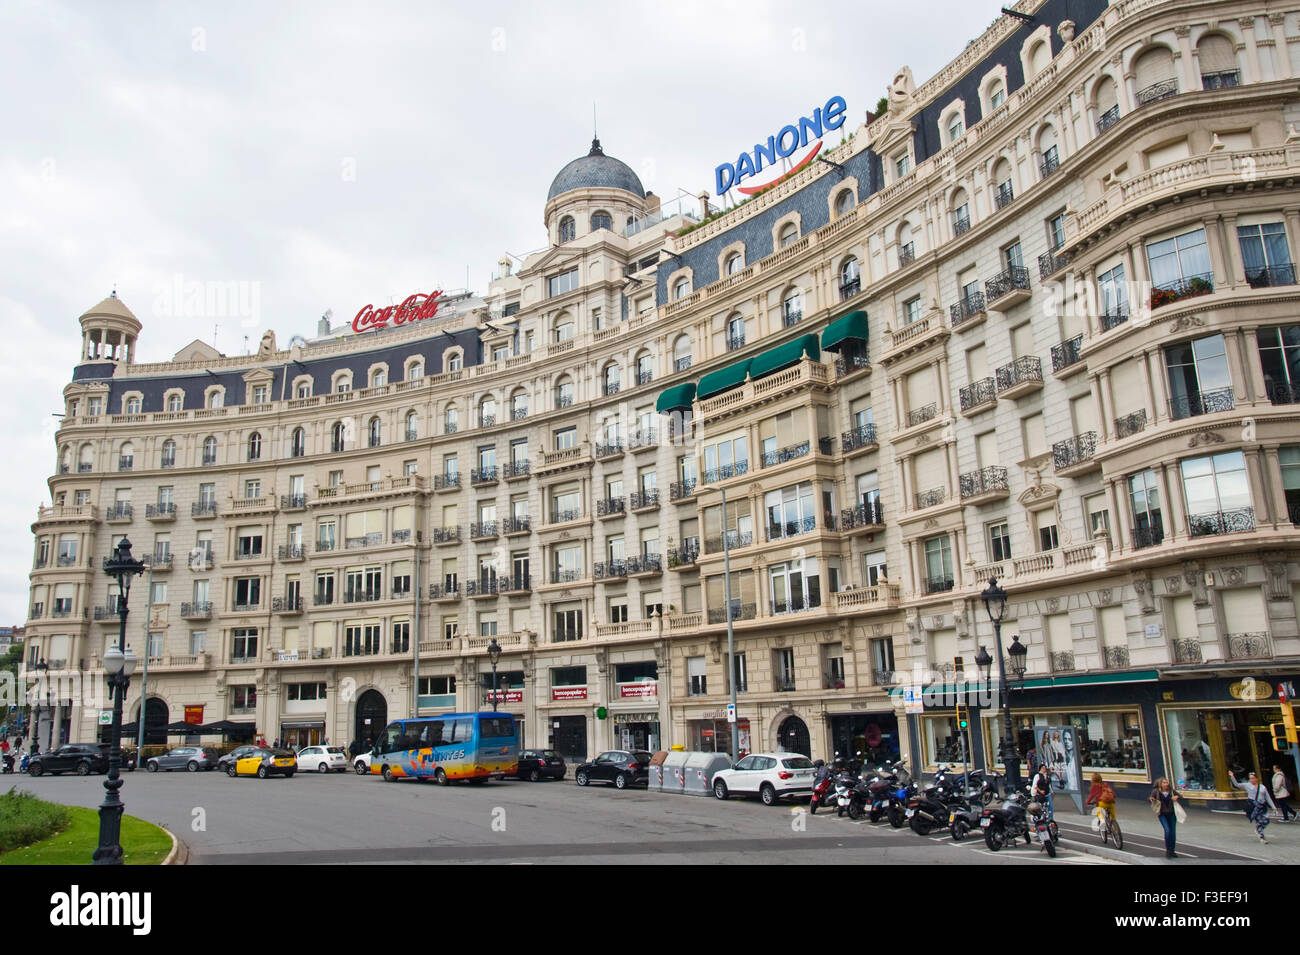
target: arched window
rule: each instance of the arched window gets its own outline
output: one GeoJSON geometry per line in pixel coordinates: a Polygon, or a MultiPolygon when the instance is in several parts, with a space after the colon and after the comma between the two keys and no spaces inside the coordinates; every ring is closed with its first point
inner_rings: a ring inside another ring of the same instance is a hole
{"type": "Polygon", "coordinates": [[[380,387],[387,384],[387,372],[383,369],[376,369],[371,376],[370,387],[380,387]]]}
{"type": "Polygon", "coordinates": [[[495,424],[497,417],[497,409],[495,398],[491,396],[486,396],[480,401],[479,410],[479,423],[481,427],[487,427],[495,424]]]}
{"type": "Polygon", "coordinates": [[[413,362],[409,369],[407,376],[408,380],[421,380],[424,376],[424,367],[423,362],[413,362]]]}
{"type": "Polygon", "coordinates": [[[1012,171],[1010,163],[1005,159],[999,159],[993,167],[994,201],[996,209],[1001,209],[1014,200],[1014,188],[1011,177],[1012,171]]]}
{"type": "Polygon", "coordinates": [[[374,416],[369,420],[367,428],[368,446],[372,448],[379,447],[381,443],[381,425],[379,416],[374,416]]]}
{"type": "Polygon", "coordinates": [[[418,413],[412,410],[407,413],[405,420],[405,436],[407,441],[412,441],[418,439],[418,413]]]}
{"type": "Polygon", "coordinates": [[[352,382],[350,373],[342,376],[337,380],[335,388],[336,393],[344,393],[352,391],[352,382]]]}
{"type": "Polygon", "coordinates": [[[690,368],[692,360],[692,351],[691,340],[688,335],[683,334],[678,337],[674,343],[673,349],[674,371],[681,372],[690,368]]]}
{"type": "Polygon", "coordinates": [[[1235,50],[1232,42],[1226,37],[1220,34],[1207,34],[1200,39],[1197,45],[1197,56],[1203,90],[1211,90],[1235,87],[1240,85],[1240,77],[1235,50]]]}
{"type": "Polygon", "coordinates": [[[679,278],[674,284],[672,298],[675,300],[683,298],[690,294],[690,281],[685,278],[679,278]]]}
{"type": "Polygon", "coordinates": [[[559,343],[572,340],[574,336],[574,323],[568,315],[561,315],[557,320],[555,327],[555,342],[559,343]]]}
{"type": "Polygon", "coordinates": [[[255,461],[260,459],[262,442],[260,432],[254,432],[249,436],[248,445],[248,461],[255,461]]]}
{"type": "Polygon", "coordinates": [[[120,450],[119,467],[119,471],[129,471],[133,469],[133,447],[131,443],[127,442],[122,445],[120,450]]]}
{"type": "Polygon", "coordinates": [[[836,196],[835,201],[835,214],[837,218],[842,216],[851,211],[854,205],[854,196],[851,189],[845,188],[840,191],[836,196]]]}
{"type": "Polygon", "coordinates": [[[444,414],[444,434],[453,434],[457,432],[458,428],[458,409],[453,405],[446,408],[444,414]]]}
{"type": "Polygon", "coordinates": [[[1044,40],[1035,44],[1032,48],[1028,58],[1030,71],[1026,81],[1038,75],[1050,64],[1051,58],[1050,44],[1044,40]]]}
{"type": "Polygon", "coordinates": [[[174,393],[168,396],[166,410],[169,412],[178,412],[183,410],[183,395],[178,393],[174,393]]]}
{"type": "Polygon", "coordinates": [[[1040,173],[1043,178],[1052,174],[1059,167],[1060,161],[1056,132],[1054,128],[1049,125],[1044,128],[1039,137],[1039,146],[1041,158],[1040,165],[1040,173]]]}
{"type": "Polygon", "coordinates": [[[305,432],[303,428],[299,427],[294,429],[291,435],[290,457],[300,457],[305,455],[305,432]]]}
{"type": "Polygon", "coordinates": [[[204,441],[202,447],[202,465],[211,465],[216,463],[216,452],[217,444],[214,436],[208,436],[204,441]]]}
{"type": "Polygon", "coordinates": [[[608,212],[602,211],[595,211],[591,217],[591,231],[595,232],[602,229],[608,230],[612,230],[612,217],[608,212]]]}
{"type": "Polygon", "coordinates": [[[82,473],[93,471],[93,446],[89,443],[85,443],[79,448],[78,463],[78,472],[82,473]]]}
{"type": "Polygon", "coordinates": [[[60,473],[68,473],[71,469],[71,454],[70,447],[66,445],[61,448],[59,459],[59,467],[60,473]]]}
{"type": "Polygon", "coordinates": [[[512,420],[522,420],[526,418],[528,413],[528,396],[526,391],[519,389],[511,396],[511,416],[512,420]]]}
{"type": "Polygon", "coordinates": [[[916,252],[913,231],[909,222],[904,221],[899,228],[898,239],[898,257],[900,267],[905,267],[915,259],[916,252]]]}
{"type": "Polygon", "coordinates": [[[563,244],[573,240],[575,237],[575,220],[570,216],[565,216],[560,220],[559,227],[559,243],[563,244]]]}
{"type": "Polygon", "coordinates": [[[125,406],[125,414],[140,414],[142,409],[142,399],[138,396],[133,396],[126,399],[125,406]]]}
{"type": "Polygon", "coordinates": [[[745,323],[743,317],[738,314],[734,314],[728,319],[726,331],[727,335],[727,347],[728,351],[739,349],[745,345],[745,323]]]}
{"type": "Polygon", "coordinates": [[[458,350],[449,354],[446,359],[446,368],[447,372],[456,372],[462,370],[462,354],[458,350]]]}
{"type": "Polygon", "coordinates": [[[558,380],[556,386],[556,408],[567,407],[573,405],[575,398],[575,388],[572,380],[566,376],[558,380]]]}
{"type": "Polygon", "coordinates": [[[175,467],[176,442],[172,439],[168,439],[163,443],[162,450],[160,467],[165,469],[175,467]]]}
{"type": "Polygon", "coordinates": [[[224,407],[224,390],[220,389],[215,389],[209,394],[208,403],[209,408],[214,409],[224,407]]]}
{"type": "Polygon", "coordinates": [[[1149,49],[1136,59],[1133,66],[1136,90],[1136,101],[1139,106],[1178,93],[1178,84],[1172,54],[1168,48],[1162,46],[1149,49]]]}
{"type": "Polygon", "coordinates": [[[617,394],[621,386],[621,368],[615,363],[611,363],[604,368],[603,381],[603,392],[606,396],[617,394]]]}
{"type": "Polygon", "coordinates": [[[989,91],[989,100],[991,109],[995,110],[1002,106],[1006,99],[1005,85],[999,80],[994,82],[989,91]]]}
{"type": "Polygon", "coordinates": [[[803,316],[803,302],[802,291],[796,287],[788,290],[782,300],[782,318],[784,327],[792,326],[801,320],[803,316]]]}
{"type": "Polygon", "coordinates": [[[1119,121],[1120,113],[1117,85],[1112,77],[1106,76],[1099,83],[1096,90],[1096,95],[1098,116],[1097,125],[1099,132],[1103,132],[1119,121]]]}
{"type": "Polygon", "coordinates": [[[961,189],[954,191],[951,201],[951,218],[954,236],[959,236],[968,231],[971,225],[969,203],[966,192],[961,189]]]}
{"type": "Polygon", "coordinates": [[[343,422],[339,421],[332,426],[331,433],[331,451],[335,453],[341,452],[345,450],[345,440],[346,430],[343,422]]]}
{"type": "Polygon", "coordinates": [[[647,351],[641,351],[636,358],[636,365],[637,385],[644,385],[650,383],[653,379],[653,357],[651,353],[647,351]]]}
{"type": "Polygon", "coordinates": [[[799,237],[798,227],[793,223],[787,223],[781,229],[779,234],[778,245],[780,248],[784,248],[794,243],[799,237]]]}
{"type": "Polygon", "coordinates": [[[735,274],[741,270],[743,266],[743,257],[738,253],[731,253],[724,262],[724,275],[729,276],[735,274]]]}
{"type": "Polygon", "coordinates": [[[312,387],[310,380],[304,380],[298,382],[295,386],[295,390],[294,394],[296,399],[302,399],[311,397],[312,387]]]}
{"type": "Polygon", "coordinates": [[[964,116],[960,110],[952,110],[944,116],[942,123],[943,142],[946,146],[961,138],[965,131],[964,116]]]}
{"type": "Polygon", "coordinates": [[[854,257],[850,257],[840,266],[840,288],[842,299],[847,299],[860,292],[860,276],[858,260],[854,257]]]}

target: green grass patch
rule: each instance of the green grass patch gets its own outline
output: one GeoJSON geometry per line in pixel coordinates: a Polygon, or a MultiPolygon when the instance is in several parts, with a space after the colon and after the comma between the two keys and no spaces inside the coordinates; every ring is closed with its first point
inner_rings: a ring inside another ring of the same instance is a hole
{"type": "MultiPolygon", "coordinates": [[[[63,806],[39,800],[29,794],[13,791],[0,796],[0,840],[6,851],[0,852],[0,865],[88,865],[98,844],[99,816],[96,809],[63,806]],[[12,811],[15,823],[25,825],[26,839],[17,838],[10,825],[8,811],[12,811]],[[39,821],[41,828],[33,824],[39,821]]],[[[172,848],[171,838],[160,827],[132,816],[123,816],[121,837],[125,863],[131,865],[150,865],[162,863],[172,848]]]]}

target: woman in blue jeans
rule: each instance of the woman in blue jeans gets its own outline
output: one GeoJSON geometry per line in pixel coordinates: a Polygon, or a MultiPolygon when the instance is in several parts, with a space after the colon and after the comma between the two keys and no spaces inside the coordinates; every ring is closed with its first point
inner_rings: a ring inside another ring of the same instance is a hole
{"type": "Polygon", "coordinates": [[[1161,777],[1157,781],[1149,800],[1156,812],[1163,829],[1166,853],[1166,858],[1175,858],[1176,820],[1174,801],[1184,799],[1172,787],[1167,777],[1161,777]]]}

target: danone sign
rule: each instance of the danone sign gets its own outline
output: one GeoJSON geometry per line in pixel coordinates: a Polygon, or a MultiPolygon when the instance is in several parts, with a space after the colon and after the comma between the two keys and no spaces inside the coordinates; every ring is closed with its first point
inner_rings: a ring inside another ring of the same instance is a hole
{"type": "Polygon", "coordinates": [[[814,110],[812,116],[804,116],[768,136],[765,143],[756,143],[751,152],[742,152],[734,163],[725,162],[715,167],[715,186],[717,195],[722,195],[734,187],[743,194],[750,195],[776,184],[807,166],[821,149],[824,135],[841,127],[845,123],[846,102],[842,96],[835,95],[814,110]],[[782,174],[770,168],[767,175],[763,175],[765,168],[774,166],[782,159],[790,159],[793,166],[782,174]],[[755,179],[749,185],[740,185],[745,179],[755,179]]]}
{"type": "Polygon", "coordinates": [[[353,330],[358,333],[374,328],[383,328],[391,324],[395,326],[432,317],[436,314],[440,303],[441,290],[426,294],[418,293],[411,295],[400,304],[376,310],[370,303],[365,306],[357,313],[352,323],[353,330]]]}

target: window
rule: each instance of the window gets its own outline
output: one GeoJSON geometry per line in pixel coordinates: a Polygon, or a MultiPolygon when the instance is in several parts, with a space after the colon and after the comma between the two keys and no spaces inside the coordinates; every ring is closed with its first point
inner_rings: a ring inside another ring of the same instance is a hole
{"type": "Polygon", "coordinates": [[[819,607],[821,603],[821,590],[817,559],[809,558],[769,567],[770,613],[774,615],[819,607]]]}
{"type": "Polygon", "coordinates": [[[1170,417],[1175,420],[1218,411],[1231,410],[1234,406],[1232,383],[1223,335],[1213,335],[1164,348],[1170,392],[1170,417]]]}
{"type": "Polygon", "coordinates": [[[565,450],[577,447],[577,427],[570,427],[554,431],[555,450],[565,450]]]}
{"type": "Polygon", "coordinates": [[[1254,518],[1244,456],[1240,450],[1206,457],[1183,460],[1180,465],[1187,508],[1190,535],[1194,537],[1202,535],[1254,529],[1254,518]]]}
{"type": "Polygon", "coordinates": [[[1274,222],[1256,225],[1238,226],[1237,233],[1247,281],[1254,288],[1295,284],[1295,270],[1291,261],[1284,223],[1274,222]]]}
{"type": "Polygon", "coordinates": [[[745,323],[742,316],[734,315],[728,320],[726,329],[728,350],[737,350],[745,345],[745,323]]]}
{"type": "Polygon", "coordinates": [[[1159,544],[1163,539],[1162,517],[1156,472],[1151,469],[1130,477],[1129,482],[1130,503],[1135,523],[1133,530],[1134,547],[1139,548],[1159,544]]]}
{"type": "Polygon", "coordinates": [[[704,449],[704,483],[713,483],[748,472],[747,436],[743,435],[721,440],[715,443],[706,445],[704,449]]]}
{"type": "Polygon", "coordinates": [[[444,412],[444,434],[451,434],[456,433],[458,429],[458,409],[454,406],[448,406],[444,412]]]}
{"type": "MultiPolygon", "coordinates": [[[[255,684],[245,686],[234,686],[230,687],[232,698],[232,712],[246,713],[255,711],[257,704],[257,692],[255,684]]],[[[206,641],[206,634],[194,634],[202,637],[206,641]]]]}
{"type": "Polygon", "coordinates": [[[740,271],[743,266],[743,257],[738,253],[732,253],[725,261],[723,271],[725,276],[729,276],[735,274],[740,271]]]}
{"type": "Polygon", "coordinates": [[[590,221],[592,233],[599,230],[612,230],[612,217],[608,212],[602,211],[597,211],[592,214],[590,221]]]}
{"type": "Polygon", "coordinates": [[[950,143],[955,141],[961,137],[965,130],[963,118],[958,114],[954,114],[947,119],[947,141],[950,143]]]}
{"type": "Polygon", "coordinates": [[[259,460],[261,456],[262,439],[259,432],[253,432],[250,436],[248,442],[248,461],[254,461],[259,460]]]}
{"type": "Polygon", "coordinates": [[[772,541],[810,532],[816,527],[816,506],[811,482],[790,486],[766,493],[764,503],[767,515],[767,540],[772,541]]]}
{"type": "Polygon", "coordinates": [[[620,389],[621,370],[617,364],[611,364],[605,368],[604,377],[604,393],[606,396],[617,394],[620,389]]]}
{"type": "Polygon", "coordinates": [[[418,361],[411,364],[407,372],[407,380],[421,380],[424,376],[424,367],[423,362],[418,361]]]}
{"type": "Polygon", "coordinates": [[[1053,251],[1059,249],[1065,243],[1065,213],[1062,211],[1049,219],[1047,225],[1049,244],[1053,251]]]}
{"type": "Polygon", "coordinates": [[[304,456],[305,452],[305,431],[300,427],[294,429],[291,436],[290,455],[292,457],[304,456]]]}
{"type": "MultiPolygon", "coordinates": [[[[910,173],[912,168],[910,155],[906,153],[895,158],[894,162],[896,178],[900,179],[906,176],[910,173]]],[[[838,206],[838,196],[837,201],[836,215],[839,216],[841,212],[838,206]]]]}
{"type": "Polygon", "coordinates": [[[1110,533],[1109,514],[1104,493],[1085,498],[1083,507],[1090,539],[1097,539],[1103,531],[1108,537],[1110,533]]]}
{"type": "Polygon", "coordinates": [[[747,692],[747,671],[745,653],[736,653],[734,656],[734,665],[733,674],[736,691],[739,693],[747,692]]]}
{"type": "Polygon", "coordinates": [[[559,227],[559,243],[562,244],[572,241],[575,237],[576,233],[576,224],[574,219],[570,216],[565,216],[560,220],[559,227]]]}
{"type": "Polygon", "coordinates": [[[787,223],[780,230],[778,241],[778,248],[784,248],[792,244],[799,239],[798,227],[793,223],[787,223]]]}
{"type": "Polygon", "coordinates": [[[1100,307],[1104,323],[1108,317],[1115,319],[1128,315],[1128,295],[1123,264],[1119,264],[1107,271],[1100,273],[1098,277],[1100,307]]]}
{"type": "Polygon", "coordinates": [[[796,287],[787,292],[782,302],[782,310],[783,324],[787,327],[799,322],[803,316],[803,299],[801,290],[796,287]]]}
{"type": "Polygon", "coordinates": [[[568,642],[582,639],[583,631],[582,609],[556,609],[553,614],[553,625],[552,642],[568,642]]]}
{"type": "MultiPolygon", "coordinates": [[[[183,408],[183,394],[170,394],[167,399],[166,408],[167,412],[180,412],[183,408]]],[[[74,418],[76,413],[74,410],[73,414],[74,418]]]]}
{"type": "Polygon", "coordinates": [[[860,292],[860,273],[858,260],[852,256],[841,265],[839,274],[840,278],[840,290],[842,299],[847,299],[860,292]]]}
{"type": "Polygon", "coordinates": [[[999,562],[1012,559],[1011,540],[1007,523],[1004,521],[988,526],[989,558],[991,562],[999,562]]]}
{"type": "Polygon", "coordinates": [[[886,551],[882,550],[866,553],[863,557],[865,586],[877,587],[887,581],[887,575],[886,551]]]}
{"type": "Polygon", "coordinates": [[[1005,269],[1023,268],[1023,256],[1020,242],[1018,241],[1002,249],[1002,258],[1005,269]]]}
{"type": "Polygon", "coordinates": [[[675,300],[683,298],[690,294],[690,281],[685,278],[680,278],[674,283],[672,297],[675,300]]]}
{"type": "Polygon", "coordinates": [[[343,422],[336,422],[333,426],[331,432],[331,451],[337,453],[341,452],[345,450],[345,438],[346,430],[343,422]]]}
{"type": "Polygon", "coordinates": [[[579,270],[575,268],[555,276],[548,278],[549,297],[555,297],[564,294],[577,288],[579,283],[579,270]]]}
{"type": "Polygon", "coordinates": [[[924,551],[926,574],[925,593],[934,593],[952,590],[954,584],[950,543],[947,535],[924,540],[924,551]]]}
{"type": "Polygon", "coordinates": [[[372,448],[379,447],[381,443],[381,426],[379,417],[375,416],[369,420],[367,430],[368,446],[372,448]]]}
{"type": "Polygon", "coordinates": [[[175,463],[176,444],[174,440],[168,439],[163,443],[161,458],[160,467],[165,469],[174,467],[175,463]]]}
{"type": "MultiPolygon", "coordinates": [[[[1178,296],[1199,290],[1212,291],[1212,271],[1204,229],[1198,229],[1187,233],[1157,242],[1149,243],[1146,247],[1152,283],[1157,291],[1173,292],[1178,296]]],[[[1152,305],[1165,304],[1158,294],[1153,294],[1152,305]]]]}
{"type": "Polygon", "coordinates": [[[1055,509],[1048,508],[1034,512],[1035,524],[1038,536],[1039,551],[1044,552],[1054,550],[1059,546],[1058,528],[1055,519],[1055,509]]]}
{"type": "Polygon", "coordinates": [[[295,389],[295,398],[300,399],[311,397],[312,386],[310,381],[301,381],[296,384],[295,389]]]}
{"type": "Polygon", "coordinates": [[[267,385],[257,385],[252,388],[252,404],[260,404],[267,403],[269,389],[267,385]]]}
{"type": "Polygon", "coordinates": [[[216,463],[216,440],[214,436],[210,436],[204,439],[202,447],[202,462],[204,466],[216,463]]]}
{"type": "Polygon", "coordinates": [[[256,577],[236,578],[234,582],[234,600],[236,609],[256,607],[260,604],[260,589],[261,579],[256,577]]]}
{"type": "Polygon", "coordinates": [[[352,383],[350,375],[342,377],[337,381],[335,389],[336,393],[346,393],[352,391],[352,383]]]}
{"type": "Polygon", "coordinates": [[[261,528],[242,527],[237,530],[236,549],[236,556],[242,558],[249,558],[261,556],[263,552],[263,537],[261,528]]]}
{"type": "Polygon", "coordinates": [[[256,660],[258,653],[258,628],[235,628],[232,633],[232,662],[236,661],[243,662],[256,660]]]}
{"type": "Polygon", "coordinates": [[[921,317],[922,311],[921,296],[915,296],[903,303],[902,307],[903,311],[903,320],[905,324],[909,324],[917,320],[921,317]]]}
{"type": "Polygon", "coordinates": [[[446,368],[448,372],[456,372],[462,370],[462,355],[460,351],[453,351],[448,354],[446,360],[446,368]]]}
{"type": "Polygon", "coordinates": [[[698,696],[707,695],[706,657],[701,656],[687,658],[688,696],[698,696]]]}
{"type": "Polygon", "coordinates": [[[1274,404],[1300,403],[1300,324],[1260,329],[1257,333],[1257,339],[1267,395],[1274,404]]]}
{"type": "Polygon", "coordinates": [[[1005,88],[1000,81],[995,83],[990,92],[990,107],[995,110],[1002,106],[1006,99],[1005,88]]]}

